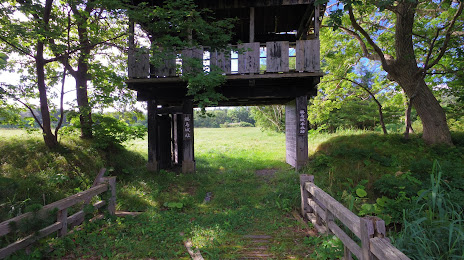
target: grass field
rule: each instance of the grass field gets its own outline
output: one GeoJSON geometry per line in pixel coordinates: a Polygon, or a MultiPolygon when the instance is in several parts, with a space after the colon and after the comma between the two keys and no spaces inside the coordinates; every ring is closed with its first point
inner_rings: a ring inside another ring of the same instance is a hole
{"type": "MultiPolygon", "coordinates": [[[[20,130],[0,130],[0,208],[1,218],[23,211],[33,203],[48,203],[87,188],[100,167],[107,167],[110,175],[117,176],[118,210],[145,212],[138,217],[116,218],[109,217],[88,224],[63,239],[47,239],[31,254],[37,258],[66,259],[190,259],[182,241],[190,239],[206,259],[235,259],[245,256],[257,248],[276,259],[332,259],[342,257],[340,242],[330,237],[319,237],[296,217],[300,200],[298,174],[285,163],[285,135],[261,131],[257,128],[226,128],[222,129],[195,129],[195,154],[198,171],[194,174],[181,174],[174,171],[147,172],[145,168],[147,149],[146,139],[128,142],[122,150],[101,151],[76,137],[63,137],[61,148],[47,152],[39,134],[29,135],[20,130]],[[268,237],[262,244],[247,238],[248,235],[268,237]]],[[[372,203],[383,194],[376,189],[378,181],[387,176],[388,189],[396,194],[407,181],[414,186],[411,190],[425,188],[433,160],[440,160],[444,169],[453,170],[453,174],[444,175],[454,186],[454,199],[461,200],[459,181],[464,181],[464,144],[462,135],[454,135],[455,147],[428,147],[416,136],[406,141],[399,135],[385,136],[370,132],[345,130],[335,134],[311,134],[309,138],[310,162],[301,173],[314,174],[318,185],[358,213],[363,203],[372,203]],[[366,189],[368,197],[356,197],[356,189],[366,189]]],[[[389,216],[401,211],[412,202],[391,199],[398,209],[388,211],[389,216]]],[[[31,258],[20,253],[10,259],[31,258]]],[[[0,245],[7,242],[0,239],[0,245]]]]}

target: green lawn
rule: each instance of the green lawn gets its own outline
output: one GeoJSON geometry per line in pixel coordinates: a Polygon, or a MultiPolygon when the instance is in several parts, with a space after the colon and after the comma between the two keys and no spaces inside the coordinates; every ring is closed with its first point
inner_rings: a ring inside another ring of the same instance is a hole
{"type": "MultiPolygon", "coordinates": [[[[228,129],[195,129],[195,151],[197,170],[196,174],[181,174],[177,172],[162,171],[158,173],[152,173],[145,170],[147,140],[130,141],[126,146],[129,151],[121,152],[113,152],[108,155],[110,174],[117,176],[118,194],[118,210],[146,212],[140,216],[114,219],[109,218],[91,223],[63,239],[56,239],[51,242],[52,252],[48,253],[39,250],[35,252],[56,259],[64,258],[71,259],[92,258],[96,256],[111,259],[188,259],[189,256],[182,241],[189,238],[206,259],[231,259],[238,258],[256,246],[252,240],[243,238],[247,235],[267,235],[271,237],[266,243],[266,252],[278,259],[300,259],[312,253],[312,248],[305,238],[308,234],[308,228],[302,225],[294,215],[299,205],[299,197],[298,174],[285,163],[285,135],[262,132],[257,128],[230,128],[228,129]],[[206,203],[204,200],[207,194],[211,194],[211,201],[206,203]]],[[[14,135],[25,136],[21,131],[8,131],[8,136],[14,135]]],[[[26,136],[29,141],[40,142],[39,136],[26,136]]]]}
{"type": "MultiPolygon", "coordinates": [[[[106,218],[89,223],[62,239],[45,240],[33,253],[37,258],[44,257],[55,259],[190,259],[182,241],[190,239],[206,259],[238,259],[253,249],[262,245],[245,237],[249,235],[266,235],[265,252],[277,259],[333,259],[341,256],[340,242],[329,237],[317,237],[295,216],[299,209],[300,200],[298,175],[285,161],[285,134],[263,132],[258,128],[224,128],[220,129],[195,129],[195,155],[198,171],[194,174],[182,174],[177,171],[163,171],[156,173],[146,171],[147,141],[142,139],[128,142],[125,149],[101,151],[93,147],[91,143],[72,136],[61,138],[62,148],[47,152],[39,134],[29,135],[20,130],[0,130],[0,218],[6,218],[34,203],[49,203],[88,188],[100,167],[107,167],[110,175],[117,176],[118,210],[144,212],[141,216],[122,218],[106,218]],[[211,194],[209,203],[204,201],[211,194]]],[[[419,189],[428,188],[433,160],[441,161],[445,181],[449,181],[454,200],[462,203],[464,196],[461,183],[464,179],[464,137],[460,134],[454,134],[455,147],[428,147],[416,136],[406,141],[399,135],[382,135],[370,132],[345,130],[336,134],[309,134],[310,162],[301,173],[314,174],[318,185],[358,213],[364,203],[374,203],[376,198],[390,193],[391,208],[385,208],[383,214],[396,217],[391,223],[400,223],[403,208],[412,205],[413,198],[405,196],[398,200],[395,195],[410,191],[414,195],[419,189]],[[369,196],[361,198],[356,195],[357,189],[365,189],[369,196]],[[388,189],[378,191],[378,184],[388,189]]],[[[22,252],[10,259],[27,258],[22,252]]],[[[0,246],[9,241],[0,240],[0,246]]]]}

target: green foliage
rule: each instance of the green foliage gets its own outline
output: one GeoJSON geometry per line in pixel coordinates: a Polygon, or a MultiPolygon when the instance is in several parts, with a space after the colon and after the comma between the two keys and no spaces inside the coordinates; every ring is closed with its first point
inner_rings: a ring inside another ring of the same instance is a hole
{"type": "Polygon", "coordinates": [[[340,239],[335,236],[325,236],[321,237],[305,237],[304,243],[316,249],[309,255],[315,259],[342,259],[344,250],[343,249],[343,244],[340,239]]]}
{"type": "MultiPolygon", "coordinates": [[[[151,52],[154,53],[152,61],[155,65],[163,62],[168,56],[172,56],[180,50],[202,46],[208,46],[213,50],[231,50],[228,46],[231,42],[233,29],[236,19],[215,20],[210,14],[211,10],[200,10],[193,0],[177,0],[175,1],[164,1],[163,4],[151,7],[143,3],[133,7],[129,14],[135,21],[142,25],[145,31],[151,35],[151,52]]],[[[225,99],[222,95],[216,92],[215,88],[220,86],[226,81],[222,71],[212,66],[208,68],[204,67],[202,59],[197,59],[182,57],[183,61],[183,66],[182,77],[188,84],[188,95],[192,95],[200,108],[204,109],[208,106],[216,106],[220,100],[225,99]]]]}
{"type": "Polygon", "coordinates": [[[463,209],[450,200],[450,194],[442,187],[447,185],[442,179],[442,172],[439,164],[435,162],[432,174],[430,176],[430,186],[427,190],[422,192],[416,200],[413,208],[404,210],[403,221],[403,228],[398,234],[394,242],[395,245],[412,259],[462,259],[464,256],[464,222],[462,218],[463,209]]]}
{"type": "Polygon", "coordinates": [[[270,106],[261,106],[253,107],[251,111],[253,116],[256,121],[256,125],[260,127],[261,129],[266,130],[274,131],[279,133],[285,131],[285,106],[281,105],[272,105],[270,106]]]}
{"type": "MultiPolygon", "coordinates": [[[[115,148],[119,146],[126,141],[144,137],[146,133],[146,127],[143,125],[135,125],[131,126],[125,121],[127,120],[115,118],[114,116],[101,114],[93,114],[93,121],[92,129],[94,138],[93,142],[96,148],[103,149],[108,149],[115,148]]],[[[74,117],[71,113],[70,117],[71,126],[68,127],[68,131],[72,131],[72,129],[79,128],[81,127],[80,122],[78,115],[74,115],[74,117]]]]}
{"type": "Polygon", "coordinates": [[[211,110],[207,110],[207,113],[205,114],[200,111],[195,111],[194,117],[195,127],[205,127],[209,128],[228,127],[245,127],[254,126],[255,121],[251,113],[251,108],[245,107],[236,107],[238,108],[215,109],[211,110]]]}

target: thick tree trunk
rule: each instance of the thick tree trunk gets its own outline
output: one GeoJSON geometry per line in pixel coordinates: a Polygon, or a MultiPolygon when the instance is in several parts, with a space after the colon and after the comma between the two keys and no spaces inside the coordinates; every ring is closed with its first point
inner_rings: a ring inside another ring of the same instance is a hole
{"type": "Polygon", "coordinates": [[[446,116],[442,108],[430,89],[429,89],[424,80],[421,76],[413,76],[415,75],[419,75],[417,66],[416,69],[411,71],[405,68],[401,69],[398,69],[396,75],[392,75],[396,82],[405,90],[406,94],[410,97],[410,101],[416,110],[418,115],[421,119],[423,127],[423,140],[428,144],[452,144],[451,135],[446,120],[446,116]]]}
{"type": "Polygon", "coordinates": [[[394,65],[384,68],[389,74],[402,88],[410,98],[413,105],[422,121],[423,129],[423,140],[428,144],[448,144],[452,145],[451,135],[446,120],[446,116],[442,108],[436,98],[426,84],[424,80],[423,75],[418,66],[415,56],[414,47],[412,38],[415,13],[418,3],[414,1],[405,1],[400,3],[396,6],[397,14],[396,19],[395,48],[397,57],[394,65]]]}
{"type": "Polygon", "coordinates": [[[87,76],[89,68],[88,64],[90,58],[91,48],[88,36],[87,25],[88,27],[87,19],[86,15],[89,15],[91,10],[89,2],[85,9],[84,15],[80,14],[78,10],[74,9],[75,15],[81,16],[78,19],[78,30],[79,42],[82,47],[78,60],[78,66],[77,70],[75,74],[76,86],[76,94],[80,117],[81,131],[81,138],[85,138],[88,139],[93,137],[92,130],[93,123],[92,119],[91,108],[89,104],[88,97],[88,78],[87,76]]]}
{"type": "Polygon", "coordinates": [[[91,108],[88,101],[88,96],[87,75],[87,69],[83,69],[82,67],[87,67],[87,63],[86,65],[80,64],[75,78],[76,84],[76,90],[77,102],[79,110],[81,129],[81,138],[93,138],[92,130],[92,126],[93,122],[92,121],[91,108]]]}

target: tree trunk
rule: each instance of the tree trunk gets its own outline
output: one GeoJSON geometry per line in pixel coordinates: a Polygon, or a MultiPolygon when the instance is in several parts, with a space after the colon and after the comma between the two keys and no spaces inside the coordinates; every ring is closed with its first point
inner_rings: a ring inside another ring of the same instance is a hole
{"type": "Polygon", "coordinates": [[[408,102],[408,98],[404,90],[402,90],[404,100],[405,118],[405,130],[404,135],[407,140],[409,138],[409,134],[414,133],[414,131],[412,127],[412,117],[411,119],[412,103],[410,102],[408,102]]]}
{"type": "MultiPolygon", "coordinates": [[[[51,125],[51,121],[48,103],[47,90],[45,82],[45,60],[43,55],[44,53],[44,43],[41,39],[37,43],[37,51],[35,59],[36,67],[37,78],[37,82],[39,93],[40,106],[42,118],[42,125],[43,135],[44,141],[47,147],[52,148],[56,147],[58,144],[57,138],[52,132],[51,125]]],[[[51,8],[53,0],[47,0],[45,4],[43,19],[44,25],[48,26],[50,16],[51,8]]]]}
{"type": "Polygon", "coordinates": [[[423,140],[428,144],[447,144],[452,145],[451,135],[446,120],[446,116],[438,101],[424,81],[423,74],[420,70],[416,61],[412,36],[413,32],[414,18],[418,2],[414,1],[405,1],[399,3],[396,8],[397,12],[396,18],[395,47],[397,58],[393,66],[383,67],[389,74],[404,90],[411,100],[412,104],[416,110],[418,115],[421,119],[423,127],[423,140]]]}
{"type": "Polygon", "coordinates": [[[412,103],[411,101],[409,102],[406,101],[405,118],[405,131],[404,133],[405,139],[409,139],[409,135],[410,133],[414,133],[414,131],[412,127],[411,115],[412,107],[412,103]]]}
{"type": "Polygon", "coordinates": [[[380,123],[384,134],[387,135],[388,133],[384,122],[384,118],[382,108],[382,107],[378,102],[378,107],[379,113],[380,123]]]}
{"type": "Polygon", "coordinates": [[[40,102],[40,107],[42,119],[42,125],[43,135],[44,141],[47,147],[51,148],[56,147],[58,143],[55,135],[53,135],[51,127],[51,121],[49,109],[48,104],[47,92],[46,88],[44,70],[43,47],[43,43],[38,43],[36,64],[38,85],[40,102]]]}
{"type": "Polygon", "coordinates": [[[92,126],[93,122],[92,121],[91,108],[88,101],[88,96],[87,89],[88,91],[87,80],[87,69],[84,69],[81,67],[88,67],[87,64],[80,64],[75,78],[76,84],[76,92],[77,102],[79,110],[81,129],[81,138],[89,139],[93,137],[92,130],[92,126]],[[83,70],[86,72],[84,74],[83,70]]]}
{"type": "Polygon", "coordinates": [[[73,10],[74,14],[80,17],[77,19],[78,23],[78,30],[79,42],[82,47],[78,60],[78,66],[77,70],[75,74],[76,88],[76,95],[80,118],[81,130],[81,138],[89,139],[93,137],[92,130],[92,126],[93,124],[92,119],[91,108],[89,104],[88,97],[88,78],[87,76],[89,68],[89,62],[91,50],[90,42],[88,36],[87,26],[89,26],[87,22],[87,17],[90,13],[91,8],[88,2],[85,10],[82,15],[75,7],[73,10]]]}
{"type": "Polygon", "coordinates": [[[410,101],[416,110],[418,115],[421,119],[423,127],[423,140],[428,144],[447,144],[452,145],[451,133],[450,132],[446,120],[446,116],[444,111],[430,89],[429,89],[424,80],[418,73],[418,67],[414,70],[403,68],[398,69],[396,75],[392,75],[396,82],[405,90],[406,94],[410,97],[410,101]]]}

